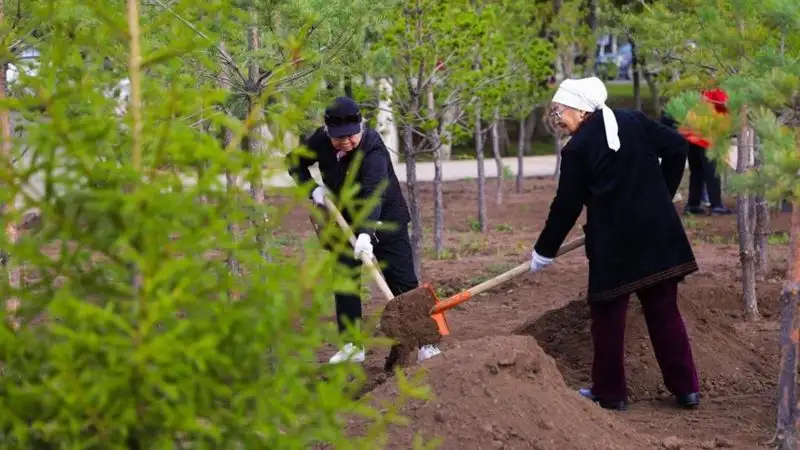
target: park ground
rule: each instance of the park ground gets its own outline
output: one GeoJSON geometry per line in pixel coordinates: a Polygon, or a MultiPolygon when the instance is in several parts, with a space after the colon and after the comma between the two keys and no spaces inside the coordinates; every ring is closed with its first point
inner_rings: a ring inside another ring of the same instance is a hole
{"type": "MultiPolygon", "coordinates": [[[[631,407],[625,412],[608,412],[579,397],[575,389],[588,385],[592,354],[587,307],[582,300],[587,280],[587,263],[582,248],[566,255],[538,274],[526,274],[447,312],[451,334],[442,341],[443,355],[406,369],[410,372],[424,370],[434,399],[410,403],[401,410],[411,424],[391,429],[387,448],[410,449],[415,433],[429,439],[440,437],[443,449],[645,449],[649,448],[698,449],[719,448],[764,449],[774,430],[778,348],[779,295],[786,262],[788,219],[785,213],[774,213],[771,219],[770,273],[757,287],[761,321],[744,321],[735,216],[683,218],[701,269],[680,285],[679,300],[692,343],[701,380],[703,399],[699,410],[677,410],[663,386],[638,302],[632,298],[626,337],[628,379],[631,407]]],[[[432,253],[433,200],[431,183],[421,183],[426,248],[422,281],[434,284],[442,296],[462,290],[527,260],[536,237],[543,225],[556,184],[549,178],[525,178],[522,193],[514,193],[514,181],[504,181],[502,205],[495,205],[496,180],[487,180],[488,232],[476,232],[477,190],[473,180],[451,181],[444,183],[446,252],[437,260],[432,253]]],[[[386,350],[369,350],[365,367],[370,378],[368,397],[371,402],[388,401],[397,396],[396,385],[381,373],[386,350]]],[[[288,246],[313,237],[313,231],[303,208],[292,211],[282,231],[288,246]]],[[[377,295],[365,304],[366,314],[373,313],[383,300],[377,295]]],[[[364,423],[353,417],[348,430],[359,434],[364,423]]],[[[567,240],[579,236],[583,215],[567,240]]],[[[322,362],[335,350],[331,346],[319,354],[322,362]]]]}

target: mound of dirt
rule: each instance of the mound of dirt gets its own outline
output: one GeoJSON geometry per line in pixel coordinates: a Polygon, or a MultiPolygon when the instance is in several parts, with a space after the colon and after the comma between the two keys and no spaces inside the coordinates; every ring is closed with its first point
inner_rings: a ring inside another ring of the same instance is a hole
{"type": "MultiPolygon", "coordinates": [[[[680,289],[679,303],[691,342],[694,358],[699,373],[702,394],[707,397],[757,393],[774,386],[775,375],[772,362],[761,352],[738,337],[729,317],[720,310],[703,308],[712,298],[718,303],[728,303],[728,296],[735,304],[741,296],[733,286],[695,286],[680,289]]],[[[517,328],[513,333],[534,336],[546,353],[555,359],[568,384],[573,387],[589,386],[593,351],[590,330],[589,308],[585,301],[577,300],[560,309],[551,311],[517,328]]],[[[639,301],[633,295],[629,307],[626,332],[626,371],[630,401],[659,399],[671,396],[664,386],[660,369],[656,361],[639,301]]]]}
{"type": "MultiPolygon", "coordinates": [[[[644,450],[658,447],[658,441],[634,431],[613,413],[604,410],[566,386],[554,362],[530,336],[503,336],[457,342],[439,357],[427,361],[421,366],[426,370],[425,381],[432,389],[434,399],[426,401],[415,401],[402,407],[400,413],[409,419],[409,425],[391,428],[386,449],[411,449],[416,435],[420,435],[426,443],[440,437],[442,449],[462,449],[617,450],[644,450]]],[[[385,383],[369,394],[370,401],[380,404],[392,403],[398,394],[395,383],[385,383]]],[[[363,423],[352,423],[348,430],[358,436],[363,432],[363,423]]]]}

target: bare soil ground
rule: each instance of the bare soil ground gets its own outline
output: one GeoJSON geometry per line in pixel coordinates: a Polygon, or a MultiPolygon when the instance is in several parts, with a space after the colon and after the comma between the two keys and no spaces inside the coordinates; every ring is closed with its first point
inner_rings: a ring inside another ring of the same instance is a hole
{"type": "MultiPolygon", "coordinates": [[[[575,389],[589,384],[592,345],[588,330],[588,309],[582,300],[587,280],[587,264],[582,249],[563,256],[540,273],[524,275],[446,312],[452,334],[442,341],[443,355],[406,370],[424,369],[435,398],[427,403],[417,402],[402,408],[411,425],[392,429],[388,448],[409,449],[415,432],[429,438],[440,437],[445,449],[530,449],[763,448],[773,433],[777,371],[778,298],[784,273],[789,214],[775,213],[771,218],[770,275],[757,286],[762,321],[748,323],[743,317],[735,215],[720,217],[690,217],[683,219],[701,269],[679,286],[680,301],[702,382],[703,405],[696,411],[677,410],[663,385],[637,300],[631,302],[627,332],[627,372],[632,404],[628,412],[607,412],[578,396],[575,389]]],[[[488,233],[476,233],[477,191],[474,181],[451,182],[444,185],[446,251],[437,259],[432,253],[433,201],[431,184],[422,185],[426,253],[422,281],[434,283],[441,296],[458,292],[527,260],[538,232],[543,225],[556,186],[552,180],[527,179],[521,194],[514,193],[514,182],[505,182],[503,204],[495,205],[495,180],[487,181],[488,233]]],[[[370,350],[364,366],[372,378],[368,399],[388,402],[397,394],[394,382],[383,383],[384,350],[370,350]]],[[[292,213],[283,233],[293,243],[314,237],[307,215],[299,208],[292,213]]],[[[383,300],[376,294],[364,307],[369,315],[383,300]]],[[[327,348],[319,356],[323,362],[335,349],[327,348]]],[[[581,235],[577,225],[567,240],[581,235]]],[[[351,431],[358,432],[362,424],[353,421],[351,431]]]]}

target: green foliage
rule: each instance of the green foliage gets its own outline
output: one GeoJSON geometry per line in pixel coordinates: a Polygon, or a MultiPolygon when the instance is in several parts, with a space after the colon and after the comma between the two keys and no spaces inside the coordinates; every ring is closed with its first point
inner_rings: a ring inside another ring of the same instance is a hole
{"type": "Polygon", "coordinates": [[[411,125],[426,136],[416,145],[415,152],[430,151],[437,147],[443,134],[451,135],[453,143],[472,134],[470,127],[464,127],[473,117],[473,107],[480,104],[484,115],[491,116],[495,106],[501,107],[501,114],[526,115],[541,95],[544,87],[542,82],[550,75],[554,49],[536,34],[542,25],[534,19],[541,6],[511,1],[487,2],[417,0],[396,5],[394,19],[386,28],[369,58],[379,71],[391,74],[394,85],[392,103],[398,126],[411,125]],[[434,93],[433,106],[428,103],[428,90],[434,93]],[[444,65],[437,71],[437,63],[444,65]]]}
{"type": "Polygon", "coordinates": [[[637,38],[655,55],[667,57],[683,69],[685,81],[672,87],[674,92],[694,91],[716,85],[728,92],[730,114],[728,118],[713,114],[712,109],[695,94],[677,95],[667,110],[682,123],[715,140],[716,144],[710,153],[718,162],[727,151],[728,137],[742,126],[740,119],[745,112],[747,123],[754,127],[761,144],[762,168],[732,178],[732,185],[736,190],[763,193],[773,200],[786,197],[797,198],[798,172],[800,161],[797,151],[798,108],[800,104],[800,41],[796,37],[800,24],[800,13],[791,0],[773,0],[766,2],[754,2],[743,0],[720,2],[709,0],[665,0],[654,4],[638,19],[628,19],[638,26],[637,38]],[[691,38],[693,46],[686,45],[691,38]]]}
{"type": "MultiPolygon", "coordinates": [[[[114,113],[117,103],[102,93],[136,68],[126,68],[132,42],[120,3],[49,0],[31,9],[32,18],[49,26],[48,34],[37,45],[41,53],[39,74],[20,80],[31,94],[0,104],[0,108],[22,113],[28,121],[24,138],[14,142],[13,159],[28,154],[15,165],[2,161],[0,201],[18,205],[4,220],[18,222],[23,211],[39,209],[43,227],[13,243],[0,239],[15,265],[25,266],[28,280],[19,291],[3,279],[0,292],[21,302],[18,311],[3,310],[0,331],[0,447],[50,449],[209,448],[249,448],[299,449],[326,442],[338,448],[377,448],[384,440],[385,424],[398,421],[397,404],[385,406],[380,413],[354,397],[366,377],[360,365],[318,364],[318,352],[326,342],[373,341],[356,330],[340,337],[328,320],[334,291],[357,292],[349,274],[336,261],[336,254],[349,248],[344,236],[329,222],[323,233],[337,251],[326,254],[314,240],[306,243],[301,253],[287,254],[274,239],[264,248],[254,240],[257,234],[277,232],[289,211],[307,203],[307,187],[290,189],[288,202],[259,206],[238,186],[225,185],[225,174],[236,174],[250,181],[285,170],[267,155],[234,151],[253,126],[252,114],[239,121],[226,114],[206,113],[208,132],[197,124],[198,112],[220,107],[231,94],[193,68],[216,59],[220,35],[212,33],[220,17],[239,18],[229,3],[172,2],[169,11],[155,7],[142,9],[142,116],[142,168],[133,163],[135,104],[121,117],[114,113]],[[369,427],[362,438],[345,437],[345,421],[353,415],[366,417],[369,427]],[[247,229],[255,211],[266,212],[268,221],[247,229]],[[219,138],[227,128],[234,134],[230,144],[219,138]],[[101,63],[106,55],[115,60],[111,71],[101,63]],[[232,260],[243,266],[241,276],[231,271],[232,260]],[[232,225],[240,225],[241,234],[230,233],[232,225]]],[[[314,97],[316,88],[285,87],[277,77],[266,84],[261,102],[282,88],[285,100],[265,107],[265,118],[275,136],[297,131],[297,124],[314,97]]],[[[398,372],[398,386],[404,396],[425,397],[427,391],[398,372]]],[[[297,67],[284,63],[272,68],[290,78],[297,67]]]]}
{"type": "MultiPolygon", "coordinates": [[[[479,77],[489,77],[493,81],[477,94],[485,117],[490,118],[495,108],[499,108],[502,117],[510,116],[521,119],[530,114],[534,106],[541,101],[548,90],[546,81],[553,74],[552,63],[555,58],[555,46],[538,35],[544,23],[539,17],[543,8],[533,3],[507,0],[493,3],[493,16],[490,26],[493,31],[479,50],[485,56],[481,62],[488,58],[492,65],[482,65],[479,77]]],[[[473,114],[467,114],[467,118],[472,118],[473,114]]]]}

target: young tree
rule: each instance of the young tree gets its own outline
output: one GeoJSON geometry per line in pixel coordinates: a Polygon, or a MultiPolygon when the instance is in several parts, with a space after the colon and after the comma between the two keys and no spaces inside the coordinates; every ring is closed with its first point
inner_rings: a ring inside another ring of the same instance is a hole
{"type": "Polygon", "coordinates": [[[497,172],[496,203],[502,203],[502,187],[504,167],[500,150],[500,138],[498,130],[502,119],[510,114],[518,114],[521,106],[531,101],[530,94],[538,95],[549,72],[548,62],[552,61],[553,53],[545,40],[535,35],[540,29],[535,19],[537,13],[541,8],[533,4],[521,4],[511,1],[485,3],[475,2],[475,15],[479,17],[490,32],[482,34],[482,38],[474,43],[474,76],[479,79],[492,80],[484,89],[476,90],[465,117],[470,118],[475,140],[476,157],[478,166],[478,224],[481,232],[486,232],[488,228],[485,197],[484,132],[491,132],[492,153],[495,160],[497,172]]]}
{"type": "MultiPolygon", "coordinates": [[[[581,76],[590,69],[593,56],[586,59],[586,55],[594,55],[596,39],[596,30],[591,29],[586,19],[590,15],[587,7],[591,5],[581,0],[553,0],[548,29],[549,34],[555,46],[556,52],[555,70],[556,74],[555,79],[557,84],[564,79],[581,76]],[[582,59],[584,60],[583,64],[578,63],[582,59]]],[[[553,176],[555,180],[559,179],[561,151],[566,142],[566,135],[557,128],[553,128],[554,142],[554,149],[557,159],[556,166],[553,176]]]]}
{"type": "Polygon", "coordinates": [[[434,245],[437,255],[443,250],[443,204],[441,187],[442,169],[440,149],[443,135],[457,130],[451,126],[464,114],[463,105],[474,97],[475,93],[486,87],[493,80],[480,78],[472,68],[475,56],[475,42],[487,34],[488,29],[484,17],[474,15],[470,5],[466,0],[435,1],[431,0],[415,0],[398,5],[397,18],[384,33],[379,52],[374,56],[385,68],[398,75],[394,78],[391,103],[395,117],[403,131],[403,139],[407,176],[407,185],[412,221],[411,238],[416,271],[420,274],[423,237],[416,172],[417,156],[426,153],[432,154],[435,166],[434,195],[435,210],[434,245]],[[455,119],[447,116],[455,111],[455,119]]]}
{"type": "MultiPolygon", "coordinates": [[[[800,25],[800,13],[791,1],[775,0],[757,4],[742,0],[725,4],[723,9],[717,2],[693,2],[690,10],[668,1],[651,16],[664,26],[677,27],[676,15],[700,19],[694,51],[682,53],[675,58],[703,66],[715,75],[719,84],[729,93],[731,114],[736,120],[728,123],[713,114],[707,105],[699,104],[697,94],[683,94],[670,103],[670,113],[716,141],[711,153],[718,162],[727,154],[727,137],[736,126],[747,134],[739,137],[739,150],[746,150],[751,126],[760,139],[760,167],[734,177],[734,189],[742,194],[763,195],[770,200],[789,199],[794,203],[791,230],[789,267],[782,295],[781,334],[781,355],[775,444],[782,449],[796,449],[798,419],[796,391],[797,374],[798,318],[798,290],[800,286],[800,215],[796,206],[800,193],[797,188],[800,165],[800,119],[800,61],[796,57],[800,48],[797,32],[800,25]]],[[[744,151],[739,160],[745,162],[747,155],[744,151]]],[[[749,246],[743,246],[743,252],[750,250],[749,246]]]]}
{"type": "MultiPolygon", "coordinates": [[[[184,18],[209,37],[214,25],[245,27],[229,4],[174,3],[173,14],[128,0],[126,10],[114,2],[44,1],[32,12],[38,23],[49,23],[53,30],[40,44],[40,73],[19,80],[30,93],[19,99],[3,99],[0,107],[21,113],[29,120],[23,137],[31,155],[27,167],[12,165],[10,158],[2,157],[0,201],[22,204],[3,219],[15,222],[28,207],[42,211],[42,228],[13,242],[0,238],[0,246],[35,275],[21,290],[0,282],[0,289],[20,299],[19,328],[0,326],[0,349],[4,375],[0,380],[0,445],[10,448],[307,448],[317,444],[373,449],[382,442],[386,423],[397,418],[394,404],[382,414],[353,398],[365,376],[360,365],[320,365],[314,356],[327,338],[336,339],[336,328],[325,321],[333,289],[354,289],[341,281],[335,255],[320,251],[318,244],[308,244],[301,254],[286,255],[273,246],[267,249],[272,259],[264,259],[251,226],[237,242],[227,232],[227,221],[245,222],[254,202],[237,192],[235,198],[223,185],[225,172],[284,170],[263,155],[233,151],[256,124],[249,113],[241,122],[224,115],[211,115],[209,132],[232,131],[226,147],[195,123],[198,112],[228,95],[216,83],[186,69],[188,63],[216,54],[219,41],[203,39],[176,17],[184,18]],[[118,102],[102,94],[124,74],[130,79],[131,101],[124,115],[114,114],[118,102]],[[362,439],[346,436],[343,424],[349,414],[366,414],[375,421],[362,439]],[[232,276],[223,256],[231,252],[244,267],[241,276],[232,276]],[[102,65],[107,54],[122,64],[107,71],[102,65]],[[37,174],[44,178],[40,191],[32,180],[37,174]]],[[[275,133],[297,130],[292,118],[301,117],[314,93],[296,87],[286,92],[291,101],[270,105],[263,117],[275,133]]],[[[324,232],[338,253],[349,248],[345,236],[330,222],[324,232]]],[[[274,208],[265,227],[271,231],[281,222],[285,212],[274,208]]],[[[293,199],[307,205],[306,187],[289,189],[293,199]]],[[[401,382],[402,391],[416,396],[423,393],[401,382]]],[[[21,143],[13,141],[12,157],[20,157],[21,143]]],[[[275,68],[291,72],[291,60],[275,68]]],[[[216,61],[206,60],[210,72],[216,61]]],[[[269,82],[265,92],[276,91],[269,82]]]]}
{"type": "MultiPolygon", "coordinates": [[[[689,2],[685,0],[665,0],[647,7],[644,15],[638,18],[629,17],[629,21],[638,31],[638,44],[652,54],[661,56],[663,63],[679,66],[683,72],[681,80],[671,86],[672,91],[699,90],[714,86],[724,87],[731,97],[730,105],[737,105],[737,99],[744,98],[742,88],[728,88],[738,75],[752,67],[751,56],[769,47],[771,39],[759,13],[745,1],[732,2],[719,9],[714,2],[689,2]],[[655,33],[668,31],[667,35],[657,37],[655,33]]],[[[712,109],[706,105],[699,107],[684,100],[671,104],[670,110],[687,126],[714,140],[714,146],[707,151],[721,172],[727,170],[723,161],[729,150],[729,135],[738,134],[738,148],[739,158],[737,169],[739,176],[749,172],[752,166],[752,111],[760,105],[741,103],[735,108],[730,108],[730,115],[714,120],[709,119],[712,109]]],[[[753,194],[742,190],[737,197],[737,213],[745,311],[747,319],[756,320],[759,316],[756,293],[756,275],[757,259],[753,227],[753,194]]]]}
{"type": "Polygon", "coordinates": [[[551,64],[555,57],[554,45],[540,36],[540,31],[544,25],[543,20],[539,19],[543,7],[534,3],[507,1],[503,4],[506,10],[504,16],[509,22],[508,26],[502,27],[509,62],[508,66],[509,76],[501,81],[506,84],[500,91],[502,95],[499,102],[500,112],[504,117],[512,117],[519,121],[519,135],[517,152],[518,166],[516,181],[516,192],[520,193],[524,176],[524,157],[528,136],[532,136],[536,129],[528,129],[527,123],[532,115],[531,128],[535,127],[536,122],[535,111],[549,91],[546,80],[553,75],[553,69],[551,64]]]}
{"type": "MultiPolygon", "coordinates": [[[[0,103],[6,104],[11,90],[10,81],[8,75],[13,67],[12,77],[17,78],[26,72],[26,62],[20,63],[20,55],[36,42],[36,33],[42,34],[45,27],[38,23],[32,18],[31,9],[36,6],[37,2],[28,2],[24,5],[20,2],[11,2],[0,0],[0,21],[3,45],[0,57],[0,103]]],[[[13,123],[10,110],[6,107],[0,107],[0,156],[8,159],[12,158],[13,123]]],[[[20,290],[24,281],[24,273],[22,267],[16,265],[4,248],[0,247],[0,267],[10,286],[20,290]]],[[[16,242],[19,237],[21,223],[17,223],[12,220],[5,220],[4,231],[9,242],[16,242]]],[[[9,295],[5,292],[0,298],[7,310],[12,313],[19,307],[19,299],[9,295]]],[[[13,202],[0,203],[0,217],[11,216],[14,206],[13,202]]]]}

